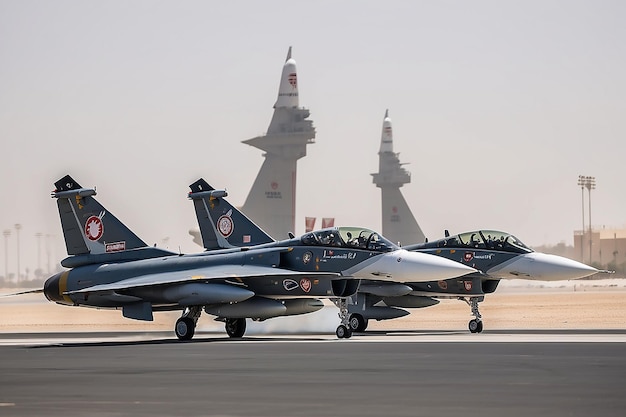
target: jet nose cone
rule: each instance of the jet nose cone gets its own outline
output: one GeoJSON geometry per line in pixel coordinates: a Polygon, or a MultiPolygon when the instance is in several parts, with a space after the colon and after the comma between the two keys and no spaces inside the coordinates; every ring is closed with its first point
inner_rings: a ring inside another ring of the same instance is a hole
{"type": "Polygon", "coordinates": [[[509,274],[509,278],[517,277],[522,278],[550,281],[579,279],[598,273],[597,269],[579,262],[564,257],[553,255],[534,252],[520,257],[506,267],[499,274],[503,272],[509,274]]]}
{"type": "Polygon", "coordinates": [[[443,280],[461,276],[478,271],[475,269],[462,264],[442,257],[418,252],[407,251],[402,249],[388,254],[390,258],[395,264],[390,270],[393,280],[403,282],[422,282],[437,280],[443,280]]]}

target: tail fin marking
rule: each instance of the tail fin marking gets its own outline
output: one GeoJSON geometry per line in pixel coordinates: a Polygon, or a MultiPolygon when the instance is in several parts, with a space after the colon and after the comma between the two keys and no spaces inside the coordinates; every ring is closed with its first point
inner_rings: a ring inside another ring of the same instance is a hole
{"type": "Polygon", "coordinates": [[[191,192],[188,194],[188,198],[193,200],[197,218],[201,233],[204,247],[208,250],[223,248],[227,248],[251,246],[272,242],[275,240],[270,236],[244,214],[224,199],[229,194],[224,190],[215,190],[202,178],[190,185],[191,192]]]}
{"type": "Polygon", "coordinates": [[[56,198],[68,255],[97,254],[117,252],[148,246],[110,212],[105,209],[94,197],[96,193],[95,189],[83,188],[68,175],[67,175],[55,183],[56,190],[52,192],[51,197],[56,198]]]}

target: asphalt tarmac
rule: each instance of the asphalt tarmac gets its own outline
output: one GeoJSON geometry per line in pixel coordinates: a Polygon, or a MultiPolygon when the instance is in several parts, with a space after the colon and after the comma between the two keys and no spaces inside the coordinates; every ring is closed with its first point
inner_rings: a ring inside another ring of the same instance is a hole
{"type": "Polygon", "coordinates": [[[626,332],[569,332],[488,332],[478,335],[455,332],[377,332],[354,336],[348,340],[336,340],[333,335],[284,335],[247,337],[241,340],[231,340],[221,334],[200,334],[191,342],[178,342],[167,333],[114,333],[0,335],[0,416],[175,416],[508,416],[623,416],[626,409],[626,332]]]}

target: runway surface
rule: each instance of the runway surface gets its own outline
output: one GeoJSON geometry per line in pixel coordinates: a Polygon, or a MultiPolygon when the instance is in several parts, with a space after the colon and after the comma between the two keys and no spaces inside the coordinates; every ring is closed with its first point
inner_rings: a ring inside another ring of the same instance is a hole
{"type": "Polygon", "coordinates": [[[623,416],[626,408],[626,331],[488,331],[477,335],[460,331],[419,331],[370,332],[339,341],[332,334],[278,335],[256,335],[234,341],[219,333],[199,333],[192,342],[177,342],[170,332],[0,334],[0,416],[63,415],[117,416],[121,415],[148,416],[196,415],[209,416],[522,416],[623,416]]]}

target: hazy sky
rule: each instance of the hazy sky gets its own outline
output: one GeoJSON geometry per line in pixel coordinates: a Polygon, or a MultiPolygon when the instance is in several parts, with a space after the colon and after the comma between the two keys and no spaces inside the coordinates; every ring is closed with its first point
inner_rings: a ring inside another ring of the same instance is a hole
{"type": "MultiPolygon", "coordinates": [[[[370,173],[376,172],[383,116],[388,107],[394,128],[394,149],[412,173],[412,182],[401,189],[428,238],[442,237],[444,227],[454,233],[479,228],[493,228],[511,232],[529,245],[573,243],[573,230],[581,227],[581,189],[575,184],[579,174],[596,176],[597,188],[592,194],[592,224],[618,228],[626,225],[625,161],[626,157],[626,1],[308,1],[56,1],[0,0],[0,230],[21,222],[21,267],[37,267],[37,232],[50,236],[52,261],[66,256],[55,201],[49,197],[54,182],[69,172],[82,186],[97,186],[99,200],[148,243],[161,245],[167,236],[170,249],[196,252],[187,230],[197,226],[192,203],[186,199],[189,184],[202,176],[216,188],[228,188],[232,204],[242,205],[262,162],[261,151],[240,142],[263,133],[269,124],[287,49],[291,44],[298,67],[300,105],[309,108],[318,136],[298,165],[297,235],[304,231],[304,216],[335,217],[338,225],[366,226],[380,231],[380,190],[373,185],[370,173]]],[[[15,253],[15,229],[9,241],[10,256],[15,253]]],[[[0,275],[4,274],[4,240],[2,243],[0,275]]],[[[45,269],[45,249],[42,243],[42,263],[45,269]]],[[[17,269],[12,258],[9,271],[17,269]]]]}

